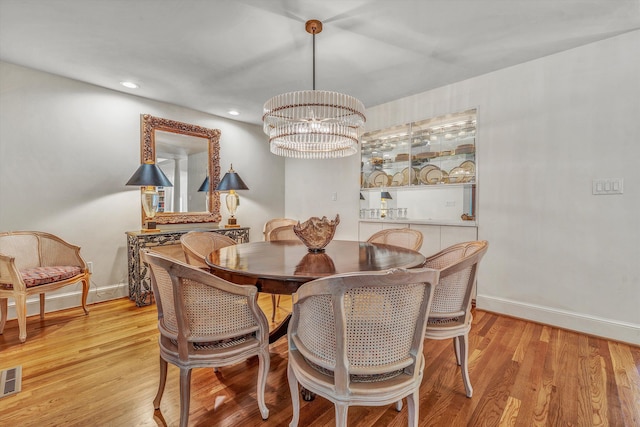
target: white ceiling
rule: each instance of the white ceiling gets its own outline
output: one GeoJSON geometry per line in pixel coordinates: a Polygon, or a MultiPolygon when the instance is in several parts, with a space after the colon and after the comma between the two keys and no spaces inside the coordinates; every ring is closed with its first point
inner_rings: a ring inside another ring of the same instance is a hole
{"type": "Polygon", "coordinates": [[[312,36],[305,31],[304,24],[307,19],[320,19],[324,25],[324,31],[316,37],[316,88],[347,93],[372,106],[630,31],[640,29],[640,0],[218,0],[0,0],[0,60],[41,70],[116,90],[228,117],[227,110],[236,109],[242,114],[234,119],[260,124],[263,103],[275,94],[312,88],[312,36]],[[118,84],[124,80],[134,81],[141,86],[135,90],[127,89],[118,84]]]}

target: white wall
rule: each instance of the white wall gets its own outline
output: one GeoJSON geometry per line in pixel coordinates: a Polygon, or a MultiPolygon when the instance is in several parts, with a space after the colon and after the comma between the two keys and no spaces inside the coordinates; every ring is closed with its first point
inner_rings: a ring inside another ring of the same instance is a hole
{"type": "MultiPolygon", "coordinates": [[[[638,254],[640,197],[640,30],[367,109],[367,129],[371,130],[478,107],[478,136],[477,145],[479,196],[479,238],[491,242],[479,272],[477,306],[481,308],[614,339],[640,344],[640,258],[638,254]],[[592,196],[592,180],[601,178],[624,178],[624,195],[592,196]]],[[[315,163],[292,160],[286,161],[286,216],[300,218],[339,211],[342,221],[337,238],[357,238],[359,157],[315,163]],[[338,191],[338,202],[332,202],[328,196],[338,191]]]]}
{"type": "MultiPolygon", "coordinates": [[[[138,188],[124,186],[127,180],[140,164],[140,114],[147,114],[221,130],[221,173],[227,172],[231,162],[250,189],[239,193],[242,202],[237,214],[240,225],[251,227],[250,240],[261,240],[263,223],[269,218],[282,216],[284,212],[284,160],[269,153],[267,140],[260,127],[218,117],[177,106],[141,98],[7,63],[0,61],[0,230],[38,230],[50,232],[80,246],[83,258],[94,263],[91,300],[112,298],[127,294],[126,286],[116,286],[127,280],[126,230],[140,230],[140,197],[138,188]]],[[[64,288],[59,294],[75,293],[81,288],[64,288]]],[[[221,210],[224,224],[228,216],[224,202],[221,210]]],[[[50,310],[57,307],[54,302],[48,305],[50,310]]],[[[73,300],[73,305],[79,305],[78,298],[73,300]]]]}

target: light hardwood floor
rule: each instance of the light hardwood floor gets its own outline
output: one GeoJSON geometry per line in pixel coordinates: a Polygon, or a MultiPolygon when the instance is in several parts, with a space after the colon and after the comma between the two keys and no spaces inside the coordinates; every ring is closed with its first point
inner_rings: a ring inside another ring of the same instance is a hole
{"type": "MultiPolygon", "coordinates": [[[[450,341],[425,341],[426,368],[420,395],[420,426],[640,426],[640,348],[476,310],[470,341],[470,375],[474,389],[474,398],[467,399],[450,341]]],[[[179,418],[178,370],[170,364],[168,380],[160,412],[154,412],[152,401],[158,385],[158,356],[155,306],[138,308],[126,298],[91,306],[88,317],[79,308],[48,314],[43,322],[36,316],[28,318],[28,336],[25,344],[19,344],[16,320],[9,321],[0,341],[0,369],[22,364],[23,380],[21,393],[0,399],[0,426],[175,426],[179,418]]],[[[257,358],[215,372],[211,369],[195,369],[192,378],[190,426],[287,426],[291,417],[290,395],[286,379],[287,349],[286,338],[271,346],[271,365],[266,393],[270,416],[266,422],[261,419],[255,398],[257,358]]],[[[389,407],[354,407],[349,410],[349,426],[407,426],[406,408],[400,413],[389,407]]],[[[334,426],[333,405],[319,397],[311,402],[302,402],[300,426],[334,426]]],[[[269,314],[271,299],[264,294],[259,302],[269,314]]],[[[280,319],[286,312],[287,302],[284,297],[279,312],[280,319]]]]}

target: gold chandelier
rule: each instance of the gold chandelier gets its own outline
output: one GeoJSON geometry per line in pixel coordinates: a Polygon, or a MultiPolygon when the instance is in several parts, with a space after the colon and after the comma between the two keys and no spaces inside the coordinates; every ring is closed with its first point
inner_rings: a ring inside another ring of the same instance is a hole
{"type": "Polygon", "coordinates": [[[345,157],[356,153],[358,144],[366,119],[364,113],[365,109],[363,103],[354,97],[342,93],[327,91],[319,91],[315,89],[315,35],[322,31],[322,23],[317,20],[308,20],[305,25],[306,31],[313,35],[313,90],[297,91],[278,95],[270,99],[264,104],[263,115],[263,130],[269,137],[271,152],[277,155],[294,158],[315,159],[323,159],[345,157]]]}

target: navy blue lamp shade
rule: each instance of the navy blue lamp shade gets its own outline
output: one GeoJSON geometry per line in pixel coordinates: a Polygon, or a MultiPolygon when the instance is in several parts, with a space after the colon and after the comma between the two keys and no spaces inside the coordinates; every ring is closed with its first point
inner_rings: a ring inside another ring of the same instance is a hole
{"type": "Polygon", "coordinates": [[[198,192],[208,192],[209,188],[209,177],[207,176],[204,180],[200,187],[199,186],[198,192]]]}
{"type": "Polygon", "coordinates": [[[166,187],[172,187],[173,185],[162,171],[156,164],[150,163],[145,163],[140,165],[140,166],[126,184],[126,185],[166,187]]]}
{"type": "Polygon", "coordinates": [[[231,168],[227,173],[226,173],[216,188],[216,191],[245,190],[249,189],[237,173],[231,168]]]}

